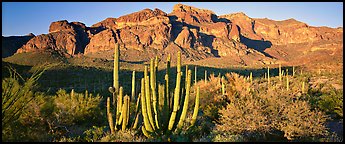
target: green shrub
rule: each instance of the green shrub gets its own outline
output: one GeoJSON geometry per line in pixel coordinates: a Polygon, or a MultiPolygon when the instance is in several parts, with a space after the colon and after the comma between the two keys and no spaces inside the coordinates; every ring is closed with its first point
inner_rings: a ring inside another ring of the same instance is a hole
{"type": "Polygon", "coordinates": [[[78,93],[74,92],[74,96],[64,90],[61,89],[57,91],[56,96],[53,97],[54,101],[55,108],[53,114],[59,122],[60,124],[71,125],[75,124],[76,123],[81,123],[86,121],[90,121],[97,120],[99,117],[101,112],[100,111],[100,102],[102,98],[102,97],[98,95],[94,96],[86,91],[84,95],[84,93],[78,93]]]}
{"type": "Polygon", "coordinates": [[[325,93],[321,95],[319,100],[317,103],[318,107],[325,112],[333,114],[335,114],[339,117],[343,118],[343,91],[341,90],[336,90],[334,89],[329,92],[330,93],[325,93]]]}
{"type": "Polygon", "coordinates": [[[27,79],[24,78],[19,74],[12,67],[8,67],[10,73],[10,77],[2,79],[2,137],[3,141],[21,140],[21,135],[17,133],[19,129],[23,129],[18,124],[18,120],[26,108],[28,103],[33,100],[38,93],[35,93],[35,88],[37,88],[37,81],[43,73],[43,72],[49,68],[54,65],[44,65],[40,66],[31,68],[35,69],[31,76],[27,79]]]}

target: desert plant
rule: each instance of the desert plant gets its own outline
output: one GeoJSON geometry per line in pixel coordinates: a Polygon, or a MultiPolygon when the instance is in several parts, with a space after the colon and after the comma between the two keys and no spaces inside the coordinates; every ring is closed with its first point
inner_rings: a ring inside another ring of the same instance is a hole
{"type": "Polygon", "coordinates": [[[326,135],[327,133],[325,126],[325,122],[327,118],[323,113],[316,109],[312,109],[306,100],[297,98],[289,91],[282,91],[283,87],[281,86],[275,86],[266,91],[261,91],[265,85],[257,85],[257,90],[251,91],[246,91],[245,78],[237,75],[238,74],[226,74],[229,81],[228,91],[235,91],[228,98],[229,103],[223,108],[218,111],[221,115],[219,124],[216,124],[215,131],[221,133],[226,133],[226,135],[235,135],[239,134],[245,136],[246,139],[263,141],[261,140],[267,140],[267,136],[278,135],[276,136],[284,138],[287,140],[291,140],[302,139],[306,137],[321,137],[326,135]],[[283,132],[280,135],[277,131],[283,132]]]}
{"type": "MultiPolygon", "coordinates": [[[[180,95],[182,87],[180,86],[181,80],[181,73],[182,75],[181,66],[181,54],[182,53],[178,52],[177,63],[177,70],[176,85],[174,94],[173,99],[173,107],[171,112],[169,111],[168,106],[169,101],[168,96],[171,93],[164,93],[164,86],[159,86],[159,97],[160,101],[159,106],[156,110],[153,108],[155,115],[155,119],[152,118],[151,104],[153,107],[157,106],[155,102],[151,103],[151,95],[150,90],[153,91],[152,85],[155,85],[156,81],[152,78],[151,85],[151,89],[149,89],[149,76],[147,76],[147,68],[145,68],[144,75],[145,79],[143,78],[141,82],[142,85],[141,92],[142,95],[146,95],[146,98],[141,97],[142,107],[142,112],[144,124],[142,127],[143,134],[149,138],[159,137],[168,134],[168,136],[172,132],[180,133],[181,130],[184,125],[187,112],[188,108],[188,103],[190,94],[191,80],[191,70],[188,70],[188,66],[187,68],[186,83],[185,88],[186,90],[184,99],[181,104],[181,106],[183,102],[183,108],[179,110],[179,106],[181,95],[180,95]],[[170,114],[170,119],[166,116],[169,116],[166,114],[170,114]]],[[[154,71],[151,71],[151,77],[155,77],[154,71]]],[[[165,78],[169,77],[167,72],[165,78]]],[[[156,97],[152,95],[152,100],[156,97]]]]}
{"type": "Polygon", "coordinates": [[[5,141],[9,139],[11,134],[14,129],[13,129],[18,121],[19,118],[25,110],[27,106],[36,96],[41,94],[36,93],[35,90],[38,84],[37,81],[46,70],[54,66],[56,64],[44,64],[39,66],[33,67],[34,71],[31,76],[27,79],[23,78],[15,69],[9,66],[8,69],[10,74],[10,78],[4,78],[2,81],[2,130],[3,134],[2,137],[5,141]]]}

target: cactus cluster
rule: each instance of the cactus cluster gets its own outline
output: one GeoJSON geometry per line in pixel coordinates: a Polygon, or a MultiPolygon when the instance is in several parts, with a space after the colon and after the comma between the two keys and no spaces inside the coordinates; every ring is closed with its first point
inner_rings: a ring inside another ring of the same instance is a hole
{"type": "MultiPolygon", "coordinates": [[[[167,68],[165,76],[165,85],[157,83],[156,77],[158,69],[158,57],[156,57],[150,61],[150,71],[148,71],[148,66],[145,66],[144,72],[144,76],[141,80],[141,88],[137,100],[134,120],[130,121],[129,112],[130,99],[135,99],[135,71],[133,71],[132,82],[132,93],[131,98],[127,95],[123,97],[123,89],[119,84],[118,74],[119,72],[119,46],[115,47],[114,58],[114,79],[113,86],[108,89],[113,95],[113,104],[115,108],[115,123],[114,125],[113,115],[111,111],[110,97],[107,98],[107,115],[111,134],[120,129],[124,130],[131,125],[132,129],[136,129],[138,128],[140,113],[140,102],[141,104],[141,112],[143,124],[142,123],[141,129],[144,135],[150,138],[172,132],[172,131],[179,132],[185,123],[188,108],[191,89],[191,79],[192,71],[188,70],[188,66],[186,66],[185,82],[185,88],[181,87],[182,72],[181,69],[181,52],[178,52],[177,65],[176,84],[173,95],[169,92],[170,66],[170,54],[167,59],[167,68]],[[182,108],[179,107],[183,104],[182,108]]],[[[192,127],[195,123],[199,105],[199,88],[198,88],[192,120],[191,125],[192,127]]]]}

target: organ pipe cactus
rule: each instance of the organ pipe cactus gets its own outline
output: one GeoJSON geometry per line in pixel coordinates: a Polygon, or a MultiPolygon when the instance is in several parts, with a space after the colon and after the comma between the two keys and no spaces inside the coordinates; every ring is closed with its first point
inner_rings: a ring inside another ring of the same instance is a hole
{"type": "Polygon", "coordinates": [[[131,95],[132,93],[131,97],[131,100],[134,101],[135,99],[135,71],[133,71],[132,74],[132,88],[131,95]]]}
{"type": "Polygon", "coordinates": [[[112,114],[110,110],[110,97],[107,97],[107,103],[106,107],[107,109],[107,113],[108,121],[111,132],[111,134],[114,134],[115,130],[114,129],[114,124],[112,114]]]}
{"type": "MultiPolygon", "coordinates": [[[[115,112],[115,123],[114,125],[113,115],[111,111],[110,98],[109,96],[107,99],[107,116],[109,125],[111,132],[113,135],[115,130],[118,130],[118,126],[122,125],[122,130],[125,130],[128,126],[130,122],[129,120],[130,98],[127,94],[124,98],[123,95],[123,87],[120,87],[119,82],[119,45],[115,45],[114,56],[114,63],[113,82],[113,86],[108,88],[110,89],[108,90],[112,93],[113,99],[113,103],[115,112]]],[[[138,109],[137,107],[136,110],[137,115],[133,121],[134,128],[136,128],[137,127],[138,119],[139,118],[138,113],[138,109]]],[[[133,81],[135,81],[135,72],[133,72],[133,81]]],[[[139,98],[137,102],[137,106],[138,108],[139,102],[139,98]]],[[[132,91],[132,95],[134,98],[133,93],[133,89],[132,91]]],[[[131,85],[134,87],[135,84],[131,85]]]]}
{"type": "Polygon", "coordinates": [[[169,81],[170,67],[170,53],[167,58],[167,66],[165,78],[166,86],[166,92],[165,94],[167,99],[166,100],[168,103],[168,108],[171,109],[172,104],[170,103],[171,99],[170,101],[169,86],[169,81]]]}
{"type": "Polygon", "coordinates": [[[122,107],[122,121],[123,119],[122,126],[122,130],[123,132],[126,128],[128,124],[129,116],[129,103],[130,99],[128,95],[127,94],[124,98],[124,103],[122,107]]]}
{"type": "Polygon", "coordinates": [[[199,99],[200,95],[199,90],[200,92],[200,87],[197,87],[197,89],[195,101],[195,105],[193,115],[192,114],[191,126],[195,126],[194,125],[196,121],[197,116],[199,107],[199,99]]]}
{"type": "MultiPolygon", "coordinates": [[[[182,89],[181,84],[182,71],[181,70],[181,54],[182,53],[178,52],[177,59],[177,66],[176,85],[174,90],[173,105],[172,111],[169,110],[169,103],[170,103],[168,98],[169,92],[165,90],[166,86],[158,84],[158,105],[156,110],[157,112],[157,118],[153,119],[153,124],[150,119],[149,109],[151,109],[148,105],[153,105],[154,107],[155,103],[149,101],[148,96],[153,94],[148,92],[152,91],[152,85],[148,86],[148,84],[154,84],[152,83],[148,83],[147,69],[144,71],[144,75],[145,79],[143,77],[142,81],[141,96],[146,95],[146,98],[141,97],[142,107],[142,113],[143,117],[144,125],[142,129],[143,134],[148,137],[151,138],[160,134],[164,134],[169,133],[174,130],[177,132],[180,132],[185,122],[186,117],[189,103],[188,102],[190,95],[190,91],[192,79],[192,71],[187,68],[186,77],[186,84],[185,88],[186,90],[184,95],[180,94],[182,89]],[[179,103],[183,103],[183,107],[179,108],[179,103]],[[180,97],[184,96],[184,98],[180,97]]],[[[197,96],[193,116],[193,120],[192,127],[194,124],[197,116],[199,104],[199,96],[197,96]]],[[[165,80],[167,81],[167,77],[169,77],[169,72],[168,70],[165,76],[165,80]]],[[[168,61],[167,68],[170,67],[169,63],[168,61]]],[[[150,75],[151,76],[155,77],[156,76],[150,75]]],[[[170,60],[170,58],[167,59],[170,60]]],[[[156,75],[156,73],[153,74],[156,75]]]]}
{"type": "Polygon", "coordinates": [[[186,82],[187,80],[186,89],[186,95],[184,101],[184,103],[180,119],[177,126],[177,130],[179,131],[182,127],[186,117],[186,114],[188,109],[189,97],[190,93],[191,77],[191,70],[188,70],[187,75],[186,82]]]}
{"type": "Polygon", "coordinates": [[[181,77],[181,54],[182,53],[178,52],[177,65],[177,72],[176,85],[174,95],[174,101],[173,110],[169,121],[168,130],[172,130],[175,120],[176,117],[179,104],[180,89],[181,77]]]}

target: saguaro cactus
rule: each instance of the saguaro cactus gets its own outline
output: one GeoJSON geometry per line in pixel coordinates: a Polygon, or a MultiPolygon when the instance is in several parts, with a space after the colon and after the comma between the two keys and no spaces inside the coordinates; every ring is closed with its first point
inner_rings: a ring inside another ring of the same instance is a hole
{"type": "Polygon", "coordinates": [[[113,83],[114,85],[116,95],[119,90],[119,44],[117,44],[116,46],[115,44],[114,57],[114,68],[113,76],[114,78],[113,83]]]}
{"type": "Polygon", "coordinates": [[[250,72],[250,83],[252,84],[253,83],[253,79],[252,72],[250,72]]]}
{"type": "Polygon", "coordinates": [[[295,75],[295,67],[293,65],[292,73],[294,77],[295,75]]]}

